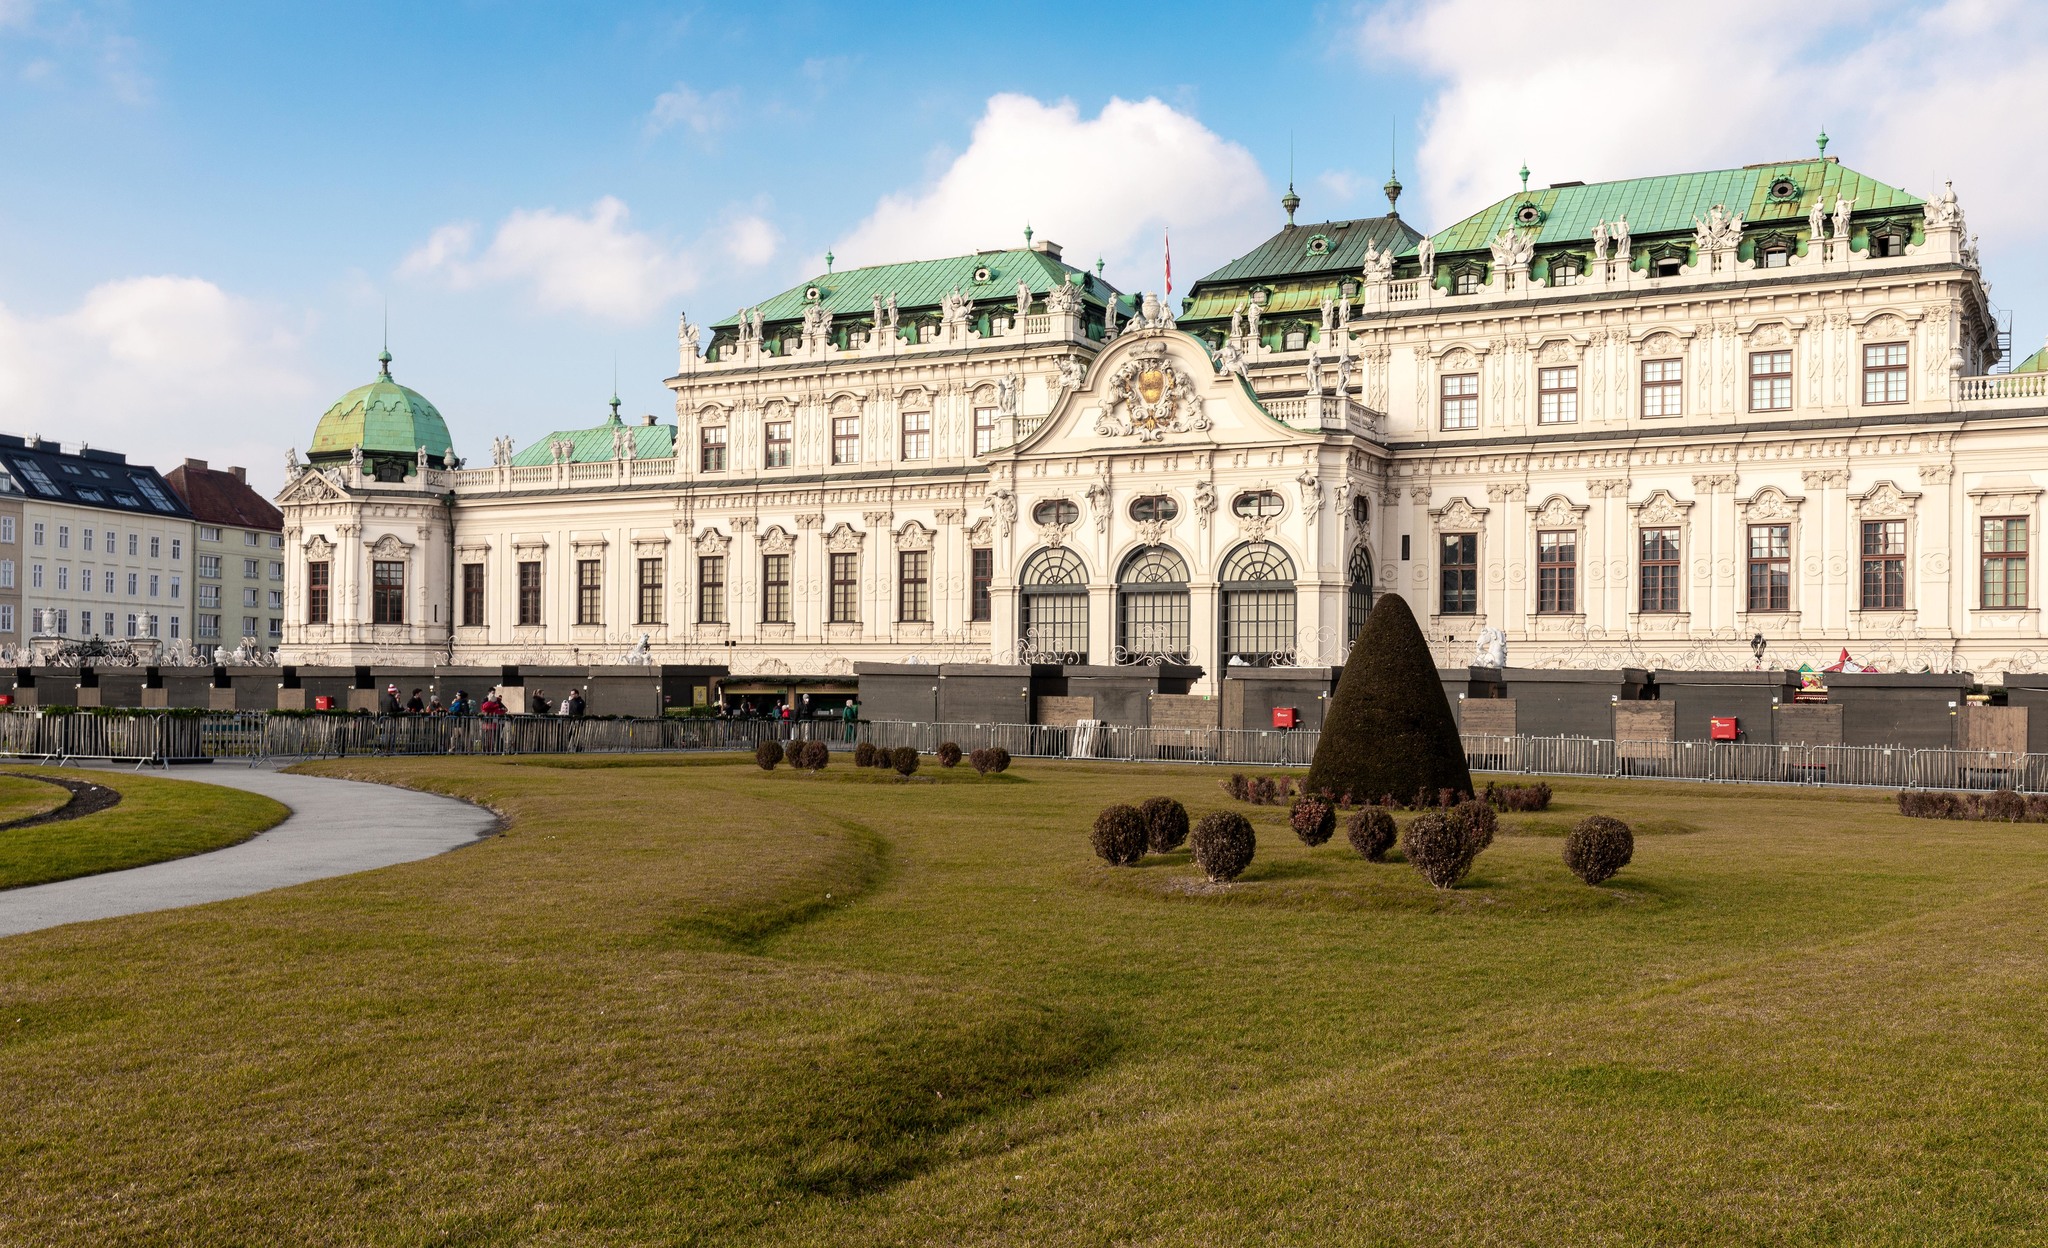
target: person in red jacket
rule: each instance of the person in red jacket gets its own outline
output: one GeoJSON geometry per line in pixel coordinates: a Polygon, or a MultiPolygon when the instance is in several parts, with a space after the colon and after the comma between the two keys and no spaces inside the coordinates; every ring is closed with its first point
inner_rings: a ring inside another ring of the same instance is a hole
{"type": "Polygon", "coordinates": [[[483,747],[486,754],[499,752],[501,744],[500,737],[503,719],[508,713],[508,709],[501,699],[497,690],[493,689],[486,696],[479,708],[479,714],[484,717],[483,730],[483,747]]]}

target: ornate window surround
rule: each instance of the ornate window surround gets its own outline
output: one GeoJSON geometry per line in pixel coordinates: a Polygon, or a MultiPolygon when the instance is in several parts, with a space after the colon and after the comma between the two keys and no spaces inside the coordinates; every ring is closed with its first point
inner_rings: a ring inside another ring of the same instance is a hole
{"type": "Polygon", "coordinates": [[[1790,495],[1776,485],[1764,485],[1736,504],[1738,520],[1736,596],[1738,627],[1750,632],[1770,632],[1797,633],[1801,612],[1802,525],[1800,515],[1805,496],[1790,495]],[[1761,524],[1787,524],[1790,579],[1787,610],[1751,612],[1748,605],[1749,528],[1761,524]]]}
{"type": "Polygon", "coordinates": [[[1631,627],[1638,627],[1643,616],[1647,615],[1656,620],[1674,622],[1679,632],[1689,627],[1691,605],[1687,567],[1693,555],[1690,514],[1694,501],[1677,499],[1667,489],[1659,487],[1641,502],[1627,504],[1629,514],[1627,560],[1629,593],[1627,614],[1631,627]],[[1679,603],[1676,612],[1642,612],[1641,607],[1641,530],[1673,527],[1678,530],[1679,552],[1679,603]]]}
{"type": "Polygon", "coordinates": [[[1972,628],[2015,629],[2031,634],[2039,630],[2041,573],[2039,556],[2042,488],[2029,483],[1989,484],[1969,490],[1965,542],[1968,563],[1964,591],[1972,628]],[[1982,540],[1983,520],[1994,517],[2024,517],[2028,522],[2027,606],[2023,608],[1983,608],[1982,563],[1982,540]]]}
{"type": "Polygon", "coordinates": [[[1586,536],[1586,519],[1590,505],[1573,503],[1561,494],[1553,492],[1541,502],[1527,506],[1528,523],[1523,536],[1526,553],[1524,566],[1535,570],[1540,564],[1540,532],[1574,531],[1576,559],[1574,610],[1570,612],[1539,613],[1536,606],[1536,583],[1533,577],[1528,579],[1530,598],[1525,613],[1526,627],[1534,631],[1555,631],[1583,624],[1588,587],[1586,572],[1589,566],[1586,536]]]}
{"type": "MultiPolygon", "coordinates": [[[[1849,617],[1857,629],[1877,629],[1894,622],[1909,629],[1917,617],[1918,578],[1915,574],[1920,558],[1917,505],[1921,493],[1901,489],[1890,478],[1878,480],[1862,493],[1848,495],[1852,520],[1849,537],[1850,578],[1849,617]],[[1862,522],[1869,520],[1904,520],[1906,537],[1905,567],[1907,571],[1903,609],[1863,609],[1861,603],[1862,522]]],[[[1971,535],[1969,549],[1974,551],[1974,539],[1971,535]]],[[[1968,577],[1974,590],[1975,575],[1968,577]]]]}
{"type": "Polygon", "coordinates": [[[1426,616],[1434,626],[1452,620],[1462,627],[1468,623],[1474,632],[1486,623],[1488,611],[1486,570],[1488,557],[1488,507],[1475,505],[1459,494],[1440,507],[1429,508],[1430,525],[1429,546],[1419,563],[1426,569],[1424,586],[1428,595],[1429,610],[1426,616]],[[1476,600],[1474,614],[1446,616],[1441,613],[1442,536],[1446,533],[1475,533],[1476,600]]]}

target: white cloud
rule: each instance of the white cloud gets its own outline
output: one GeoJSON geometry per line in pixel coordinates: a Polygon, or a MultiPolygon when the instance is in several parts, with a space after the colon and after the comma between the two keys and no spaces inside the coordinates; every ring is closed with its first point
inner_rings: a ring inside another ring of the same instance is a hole
{"type": "MultiPolygon", "coordinates": [[[[1359,43],[1367,59],[1417,68],[1439,88],[1427,108],[1413,192],[1432,223],[1446,224],[1516,190],[1516,170],[1526,158],[1536,186],[1564,180],[1596,181],[1804,157],[1823,125],[1835,138],[1828,151],[1861,172],[1924,195],[1943,179],[1954,179],[1995,270],[2002,237],[2019,243],[2048,192],[2048,165],[2027,158],[2021,121],[2048,109],[2048,8],[2031,0],[1939,0],[1914,7],[1813,0],[1794,11],[1762,0],[1722,0],[1711,20],[1683,22],[1683,38],[1647,38],[1641,0],[1598,0],[1574,6],[1571,25],[1583,38],[1558,38],[1556,9],[1509,0],[1418,0],[1385,6],[1363,23],[1359,43]],[[1541,49],[1527,56],[1473,55],[1476,30],[1489,48],[1541,49]]],[[[2016,257],[2031,278],[2039,274],[2031,257],[2016,257]]]]}
{"type": "Polygon", "coordinates": [[[966,147],[924,188],[884,197],[869,217],[833,248],[842,264],[852,266],[956,254],[979,248],[1019,245],[1027,222],[1043,238],[1066,244],[1068,260],[1078,266],[1101,254],[1115,266],[1108,276],[1130,286],[1159,287],[1162,230],[1170,226],[1178,255],[1176,292],[1184,292],[1198,273],[1236,254],[1279,224],[1279,214],[1261,169],[1248,152],[1159,100],[1128,101],[1112,98],[1095,119],[1083,118],[1070,100],[1047,104],[1027,96],[1006,93],[991,98],[966,147]]]}
{"type": "Polygon", "coordinates": [[[651,136],[680,125],[702,138],[722,128],[738,98],[738,93],[730,88],[703,94],[680,82],[658,97],[646,120],[645,130],[651,136]]]}
{"type": "Polygon", "coordinates": [[[0,304],[0,430],[107,447],[167,470],[188,456],[251,467],[260,489],[281,483],[277,430],[302,428],[323,397],[300,364],[301,332],[284,326],[278,310],[232,295],[206,279],[152,275],[119,280],[94,287],[75,309],[47,317],[24,316],[0,304]]]}
{"type": "Polygon", "coordinates": [[[746,267],[759,267],[774,258],[782,238],[773,225],[760,216],[750,214],[736,219],[726,227],[725,247],[728,254],[736,264],[746,267]]]}
{"type": "Polygon", "coordinates": [[[498,226],[488,246],[477,253],[475,227],[461,223],[439,227],[399,265],[400,276],[441,279],[457,290],[510,283],[526,285],[538,306],[623,321],[638,320],[697,283],[697,265],[688,253],[628,227],[628,207],[614,196],[599,199],[585,216],[546,209],[514,211],[498,226]]]}

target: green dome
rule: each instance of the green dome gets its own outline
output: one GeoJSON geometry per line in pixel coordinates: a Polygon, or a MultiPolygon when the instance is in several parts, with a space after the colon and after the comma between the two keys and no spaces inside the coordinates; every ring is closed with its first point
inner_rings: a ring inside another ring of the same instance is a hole
{"type": "Polygon", "coordinates": [[[433,466],[444,467],[453,449],[442,414],[424,396],[392,380],[389,369],[391,357],[387,351],[380,355],[380,374],[375,381],[344,394],[319,420],[309,450],[309,459],[316,463],[346,460],[357,445],[368,455],[415,457],[423,445],[433,466]]]}

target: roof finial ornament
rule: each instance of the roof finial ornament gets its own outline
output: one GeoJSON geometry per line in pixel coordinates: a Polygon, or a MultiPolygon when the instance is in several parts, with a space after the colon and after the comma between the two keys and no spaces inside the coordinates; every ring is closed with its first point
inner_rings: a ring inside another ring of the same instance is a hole
{"type": "Polygon", "coordinates": [[[1287,224],[1290,228],[1295,224],[1294,216],[1300,202],[1294,187],[1294,156],[1293,135],[1290,130],[1289,141],[1289,176],[1288,189],[1281,202],[1287,216],[1287,224]]]}
{"type": "Polygon", "coordinates": [[[1523,194],[1527,194],[1530,172],[1525,160],[1519,170],[1519,174],[1521,181],[1523,194]]]}
{"type": "Polygon", "coordinates": [[[1819,133],[1816,140],[1820,156],[1824,158],[1830,139],[1823,127],[1819,133]]]}
{"type": "Polygon", "coordinates": [[[1028,221],[1023,230],[1023,235],[1028,249],[1031,245],[1034,236],[1034,232],[1032,227],[1028,221]]]}
{"type": "Polygon", "coordinates": [[[1388,218],[1398,219],[1397,201],[1403,189],[1398,177],[1398,167],[1395,134],[1396,122],[1390,118],[1390,178],[1383,186],[1389,205],[1388,218]]]}
{"type": "Polygon", "coordinates": [[[1098,279],[1101,279],[1105,268],[1105,260],[1099,255],[1095,265],[1095,272],[1098,279]]]}
{"type": "Polygon", "coordinates": [[[834,254],[828,250],[824,257],[827,265],[827,273],[831,274],[835,260],[834,254]]]}
{"type": "Polygon", "coordinates": [[[384,301],[383,318],[382,345],[378,359],[380,363],[380,376],[390,378],[389,366],[392,360],[388,347],[388,295],[384,301]]]}

